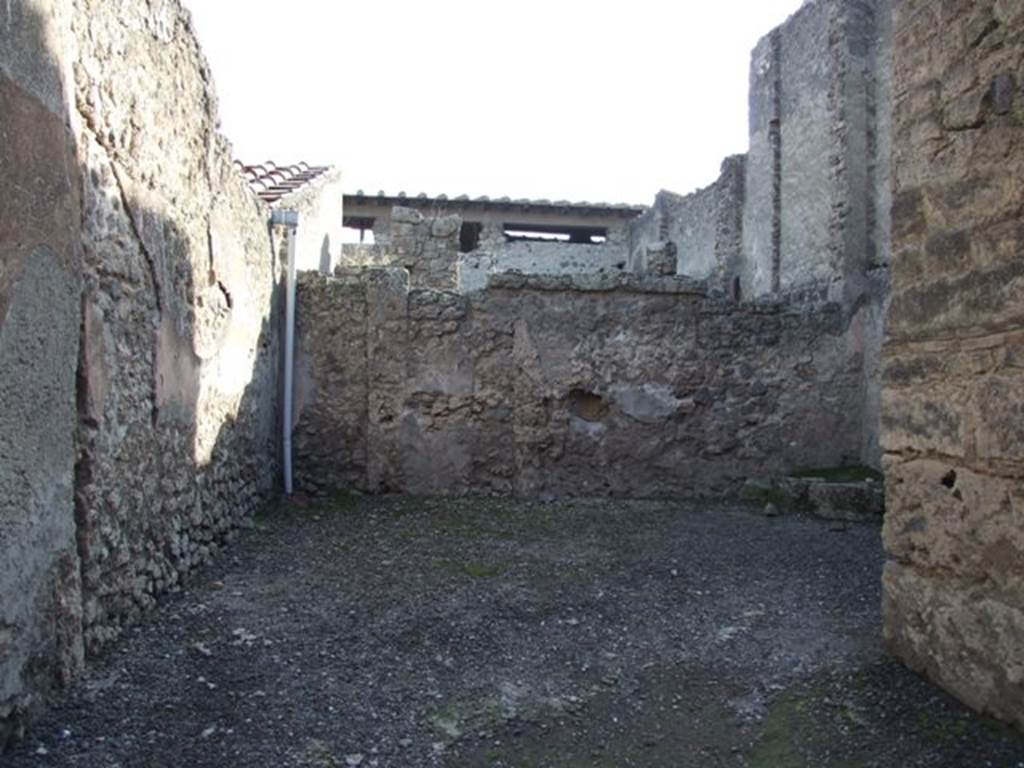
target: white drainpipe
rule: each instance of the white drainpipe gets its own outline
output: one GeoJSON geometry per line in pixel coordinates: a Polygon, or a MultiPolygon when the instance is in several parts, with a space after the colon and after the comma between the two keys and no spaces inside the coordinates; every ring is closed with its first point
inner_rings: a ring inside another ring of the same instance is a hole
{"type": "Polygon", "coordinates": [[[295,335],[296,275],[296,244],[299,215],[297,211],[289,210],[279,210],[272,213],[272,223],[287,227],[287,261],[285,307],[284,372],[284,384],[282,414],[282,442],[284,491],[286,495],[293,495],[292,433],[293,425],[295,335]]]}

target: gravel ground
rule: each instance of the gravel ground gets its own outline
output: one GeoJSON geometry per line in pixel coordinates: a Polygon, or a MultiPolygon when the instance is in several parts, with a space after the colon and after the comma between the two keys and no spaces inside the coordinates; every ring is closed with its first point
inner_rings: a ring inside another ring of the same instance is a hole
{"type": "Polygon", "coordinates": [[[838,532],[827,522],[798,518],[767,518],[742,505],[603,501],[542,504],[487,500],[432,500],[386,497],[276,506],[262,515],[218,563],[202,572],[90,666],[90,675],[40,722],[3,765],[171,768],[188,766],[449,767],[702,766],[1024,767],[1024,740],[1014,732],[971,712],[886,657],[880,643],[880,572],[883,560],[877,525],[857,525],[838,532]]]}

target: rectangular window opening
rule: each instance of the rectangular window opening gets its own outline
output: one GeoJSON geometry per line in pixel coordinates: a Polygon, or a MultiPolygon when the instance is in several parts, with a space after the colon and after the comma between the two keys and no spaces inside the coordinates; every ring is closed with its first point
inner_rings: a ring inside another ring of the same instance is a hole
{"type": "Polygon", "coordinates": [[[374,244],[374,240],[373,227],[376,219],[369,217],[343,217],[342,243],[374,244]]]}
{"type": "Polygon", "coordinates": [[[505,223],[503,230],[506,241],[511,242],[564,242],[574,244],[599,245],[607,242],[607,229],[602,227],[566,226],[519,223],[505,223]]]}

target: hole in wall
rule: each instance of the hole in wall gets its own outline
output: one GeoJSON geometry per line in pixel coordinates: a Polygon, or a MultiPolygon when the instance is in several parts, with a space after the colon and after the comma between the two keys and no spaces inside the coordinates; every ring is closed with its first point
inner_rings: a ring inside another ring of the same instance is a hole
{"type": "Polygon", "coordinates": [[[941,481],[942,485],[949,489],[954,489],[957,482],[957,474],[955,470],[951,470],[944,475],[941,481]]]}
{"type": "Polygon", "coordinates": [[[601,421],[607,414],[609,407],[602,397],[594,393],[581,389],[572,389],[568,396],[569,409],[571,414],[585,421],[592,422],[601,421]]]}

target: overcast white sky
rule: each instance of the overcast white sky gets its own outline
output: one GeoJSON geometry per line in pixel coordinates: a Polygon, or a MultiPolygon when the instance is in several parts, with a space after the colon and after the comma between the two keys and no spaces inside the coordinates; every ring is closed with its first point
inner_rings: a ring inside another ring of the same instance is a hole
{"type": "Polygon", "coordinates": [[[755,43],[800,6],[803,0],[518,0],[514,3],[487,0],[183,0],[192,12],[217,85],[223,127],[241,160],[335,164],[343,169],[347,190],[480,195],[640,203],[649,203],[661,187],[684,193],[715,180],[722,157],[746,150],[748,58],[755,43]]]}

